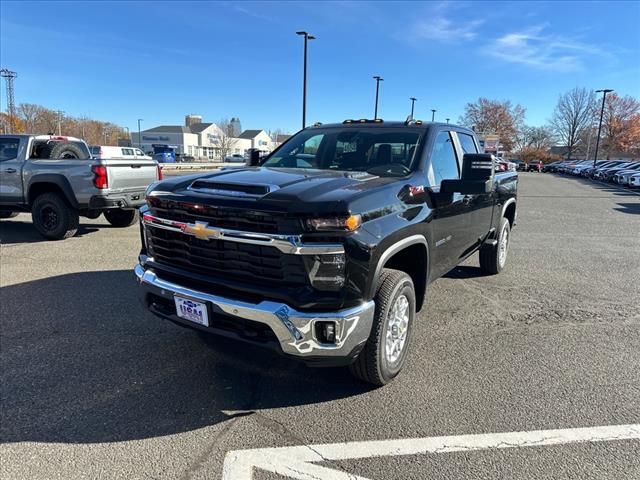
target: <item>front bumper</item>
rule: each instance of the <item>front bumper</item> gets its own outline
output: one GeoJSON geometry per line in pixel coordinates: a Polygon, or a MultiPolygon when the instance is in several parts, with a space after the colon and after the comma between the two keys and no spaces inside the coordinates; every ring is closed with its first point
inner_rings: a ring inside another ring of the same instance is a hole
{"type": "Polygon", "coordinates": [[[373,301],[365,302],[356,307],[332,312],[306,312],[298,311],[282,303],[270,301],[262,301],[256,304],[224,297],[187,288],[159,278],[154,271],[137,264],[134,270],[139,287],[139,295],[145,307],[156,315],[180,324],[194,328],[246,340],[242,335],[230,335],[216,326],[216,318],[223,319],[227,324],[236,320],[239,324],[247,320],[267,327],[272,331],[281,352],[317,365],[337,365],[351,362],[359,353],[368,339],[372,325],[375,305],[373,301]],[[210,327],[203,327],[182,319],[176,315],[175,309],[171,310],[175,294],[207,304],[211,314],[210,327]],[[315,322],[335,322],[335,343],[321,343],[316,336],[315,322]],[[169,309],[159,310],[154,308],[154,299],[161,299],[169,309]]]}

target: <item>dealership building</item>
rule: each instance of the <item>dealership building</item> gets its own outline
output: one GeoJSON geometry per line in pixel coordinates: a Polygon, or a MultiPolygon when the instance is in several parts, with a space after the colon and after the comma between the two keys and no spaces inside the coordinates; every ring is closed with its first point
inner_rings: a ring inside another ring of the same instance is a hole
{"type": "MultiPolygon", "coordinates": [[[[219,160],[221,155],[220,148],[223,142],[228,146],[227,154],[244,154],[249,148],[256,148],[261,150],[270,151],[275,147],[274,142],[264,130],[246,130],[235,137],[227,137],[215,123],[203,123],[200,115],[186,115],[184,125],[162,125],[139,132],[132,132],[132,139],[134,144],[146,152],[153,152],[157,147],[174,149],[175,153],[192,156],[201,159],[219,160]]],[[[234,118],[231,126],[234,131],[239,124],[239,119],[234,118]]]]}

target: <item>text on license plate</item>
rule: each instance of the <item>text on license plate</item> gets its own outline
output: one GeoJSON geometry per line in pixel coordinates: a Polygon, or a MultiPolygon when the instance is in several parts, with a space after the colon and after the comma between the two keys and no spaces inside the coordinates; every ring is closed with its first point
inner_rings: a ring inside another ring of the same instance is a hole
{"type": "Polygon", "coordinates": [[[205,303],[198,302],[182,297],[176,296],[174,297],[177,315],[181,318],[197,323],[204,326],[209,326],[207,308],[205,303]]]}

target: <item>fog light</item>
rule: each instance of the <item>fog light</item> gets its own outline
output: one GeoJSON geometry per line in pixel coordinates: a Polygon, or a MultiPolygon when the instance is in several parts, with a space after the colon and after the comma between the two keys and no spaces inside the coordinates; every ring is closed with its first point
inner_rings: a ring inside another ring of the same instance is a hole
{"type": "Polygon", "coordinates": [[[336,339],[336,327],[335,322],[325,321],[316,322],[315,327],[316,339],[321,343],[335,343],[336,339]]]}

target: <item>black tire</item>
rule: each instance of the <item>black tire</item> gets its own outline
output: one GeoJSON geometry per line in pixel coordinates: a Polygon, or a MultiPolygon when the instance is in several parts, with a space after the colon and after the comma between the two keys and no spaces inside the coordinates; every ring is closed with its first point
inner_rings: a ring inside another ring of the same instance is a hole
{"type": "Polygon", "coordinates": [[[105,218],[112,226],[120,228],[128,227],[132,225],[137,222],[138,218],[138,211],[135,209],[108,209],[103,212],[105,218]]]}
{"type": "Polygon", "coordinates": [[[32,220],[35,227],[42,236],[50,240],[58,240],[71,237],[76,234],[79,224],[79,212],[67,204],[63,197],[56,193],[51,192],[42,194],[36,197],[32,205],[32,220]]]}
{"type": "Polygon", "coordinates": [[[479,253],[480,267],[483,274],[488,275],[492,275],[500,273],[505,268],[510,240],[510,225],[509,220],[503,217],[500,222],[497,239],[496,237],[497,242],[495,246],[486,244],[481,247],[479,253]],[[504,246],[504,255],[501,257],[501,246],[504,246]]]}
{"type": "Polygon", "coordinates": [[[412,334],[416,305],[414,286],[411,277],[405,272],[389,269],[383,269],[379,279],[378,289],[374,298],[375,308],[373,323],[370,335],[364,348],[350,368],[351,373],[356,377],[368,383],[378,386],[385,385],[398,375],[402,368],[406,359],[412,334]],[[408,302],[408,318],[406,328],[406,337],[396,360],[390,361],[386,351],[387,333],[390,327],[389,318],[393,313],[393,307],[403,295],[408,302]]]}
{"type": "Polygon", "coordinates": [[[83,152],[81,148],[74,144],[65,142],[51,142],[41,147],[38,151],[38,157],[45,159],[88,159],[87,153],[83,152]]]}
{"type": "Polygon", "coordinates": [[[19,213],[20,212],[4,211],[0,211],[0,219],[5,219],[12,218],[16,217],[19,213]]]}

